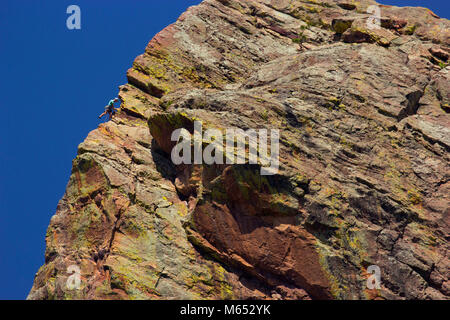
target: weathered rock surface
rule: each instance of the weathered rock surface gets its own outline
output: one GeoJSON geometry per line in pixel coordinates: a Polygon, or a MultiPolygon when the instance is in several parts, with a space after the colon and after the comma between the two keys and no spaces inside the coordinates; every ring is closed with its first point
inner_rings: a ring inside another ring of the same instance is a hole
{"type": "Polygon", "coordinates": [[[448,57],[450,50],[450,22],[423,8],[400,8],[381,5],[381,29],[367,29],[367,7],[375,1],[207,0],[187,10],[178,20],[155,36],[127,73],[128,83],[120,88],[121,112],[114,120],[100,125],[80,144],[67,189],[48,228],[45,263],[39,270],[28,299],[445,299],[450,297],[449,265],[450,135],[449,99],[450,95],[448,57]],[[194,120],[202,120],[205,128],[280,129],[280,171],[274,176],[260,176],[259,165],[174,165],[170,158],[172,130],[182,127],[192,131],[194,120]],[[378,265],[381,271],[381,289],[367,289],[370,265],[378,265]],[[66,285],[71,264],[81,269],[81,288],[71,290],[66,285]]]}

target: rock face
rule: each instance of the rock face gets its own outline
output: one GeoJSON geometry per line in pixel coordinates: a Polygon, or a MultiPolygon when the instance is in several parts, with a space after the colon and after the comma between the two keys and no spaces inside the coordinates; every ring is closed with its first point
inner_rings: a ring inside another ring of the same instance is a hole
{"type": "Polygon", "coordinates": [[[450,22],[423,8],[400,8],[380,5],[381,28],[369,28],[367,9],[374,1],[288,0],[207,0],[187,10],[178,20],[155,36],[127,73],[128,83],[120,88],[121,110],[114,120],[100,125],[79,146],[67,188],[48,227],[45,263],[38,272],[28,299],[449,299],[449,225],[450,75],[449,70],[450,22]],[[189,164],[174,165],[170,156],[173,144],[170,133],[179,127],[192,131],[194,120],[202,120],[204,128],[280,129],[279,172],[274,175],[261,176],[259,164],[189,164]],[[380,267],[380,288],[366,285],[373,265],[380,267]],[[79,268],[79,287],[67,286],[74,268],[79,268]]]}

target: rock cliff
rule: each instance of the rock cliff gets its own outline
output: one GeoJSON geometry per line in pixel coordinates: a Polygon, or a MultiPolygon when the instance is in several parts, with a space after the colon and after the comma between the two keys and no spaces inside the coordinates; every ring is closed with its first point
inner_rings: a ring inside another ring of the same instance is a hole
{"type": "Polygon", "coordinates": [[[449,224],[450,76],[448,64],[450,49],[450,22],[423,8],[402,8],[380,5],[380,28],[369,27],[374,16],[366,10],[376,2],[369,0],[207,0],[187,10],[177,21],[157,34],[127,72],[128,83],[120,87],[121,111],[112,121],[98,125],[79,146],[67,187],[47,230],[45,263],[37,273],[28,299],[450,299],[449,224]],[[261,175],[259,164],[189,164],[173,165],[171,132],[180,127],[192,132],[195,120],[201,120],[205,128],[280,129],[279,170],[276,175],[261,175]],[[379,289],[366,286],[370,266],[377,266],[382,274],[379,289]],[[67,285],[75,266],[79,270],[80,282],[76,288],[67,285]]]}

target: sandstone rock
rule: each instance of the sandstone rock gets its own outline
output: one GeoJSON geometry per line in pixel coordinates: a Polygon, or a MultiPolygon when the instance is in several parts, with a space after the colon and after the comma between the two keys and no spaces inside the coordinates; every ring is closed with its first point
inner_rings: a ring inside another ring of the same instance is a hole
{"type": "Polygon", "coordinates": [[[381,29],[368,29],[366,8],[375,1],[206,0],[187,10],[177,21],[157,34],[127,72],[128,83],[120,87],[121,109],[116,118],[92,131],[79,147],[66,191],[47,229],[45,263],[37,273],[28,299],[446,299],[450,297],[448,249],[450,120],[448,112],[450,86],[448,68],[442,67],[450,46],[450,22],[423,8],[381,7],[381,29]],[[191,164],[174,165],[169,156],[176,142],[170,140],[173,130],[181,127],[192,133],[195,121],[202,120],[205,128],[280,129],[279,171],[274,176],[260,176],[260,164],[191,164]],[[365,286],[372,264],[381,268],[381,289],[370,289],[365,286]],[[78,290],[67,286],[71,266],[79,267],[82,282],[78,290]]]}
{"type": "Polygon", "coordinates": [[[376,28],[372,28],[367,25],[367,20],[360,19],[356,19],[348,28],[346,28],[342,35],[343,41],[351,43],[360,43],[364,42],[371,43],[376,43],[382,46],[389,46],[390,44],[397,36],[388,30],[384,28],[380,27],[376,28]]]}
{"type": "Polygon", "coordinates": [[[429,50],[431,54],[435,56],[444,61],[447,61],[449,57],[449,53],[438,47],[434,46],[429,49],[429,50]]]}

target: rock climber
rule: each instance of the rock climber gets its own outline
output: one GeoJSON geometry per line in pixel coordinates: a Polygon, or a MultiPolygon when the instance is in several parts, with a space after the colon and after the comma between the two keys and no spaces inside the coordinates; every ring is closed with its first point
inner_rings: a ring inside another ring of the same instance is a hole
{"type": "Polygon", "coordinates": [[[98,117],[99,119],[103,117],[104,115],[108,114],[109,117],[108,120],[111,120],[113,116],[116,112],[116,110],[114,106],[114,104],[118,102],[119,100],[117,97],[109,101],[108,105],[105,107],[105,111],[98,117]]]}

